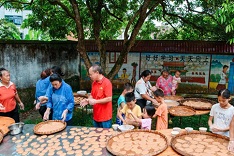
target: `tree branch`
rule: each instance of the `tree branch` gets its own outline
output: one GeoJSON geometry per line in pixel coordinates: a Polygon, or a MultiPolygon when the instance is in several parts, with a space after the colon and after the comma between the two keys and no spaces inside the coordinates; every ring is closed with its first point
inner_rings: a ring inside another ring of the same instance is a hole
{"type": "Polygon", "coordinates": [[[124,34],[124,45],[127,41],[129,36],[128,33],[129,30],[131,25],[132,25],[133,22],[140,13],[141,7],[139,9],[129,21],[125,29],[124,34]]]}
{"type": "Polygon", "coordinates": [[[220,21],[216,20],[216,18],[212,15],[204,11],[197,11],[192,9],[188,0],[186,0],[186,1],[188,7],[188,11],[195,12],[196,13],[208,15],[210,18],[211,16],[211,20],[212,18],[215,22],[216,21],[217,24],[221,26],[223,26],[218,22],[220,21]]]}
{"type": "Polygon", "coordinates": [[[170,16],[178,18],[185,23],[189,24],[195,28],[199,30],[203,30],[203,27],[201,27],[191,22],[183,17],[176,14],[170,13],[169,14],[166,10],[166,6],[161,0],[161,3],[160,3],[162,6],[163,12],[163,16],[167,15],[170,16]]]}
{"type": "Polygon", "coordinates": [[[168,21],[164,15],[163,13],[163,19],[167,21],[172,28],[176,31],[177,34],[178,32],[178,30],[174,27],[170,21],[168,21]]]}
{"type": "Polygon", "coordinates": [[[60,0],[48,0],[50,4],[54,5],[58,5],[65,11],[67,15],[73,19],[75,19],[75,17],[70,11],[67,6],[63,4],[60,0]]]}
{"type": "Polygon", "coordinates": [[[107,7],[105,3],[104,7],[107,13],[109,14],[120,21],[123,22],[123,20],[115,15],[116,14],[111,13],[109,9],[107,7]]]}

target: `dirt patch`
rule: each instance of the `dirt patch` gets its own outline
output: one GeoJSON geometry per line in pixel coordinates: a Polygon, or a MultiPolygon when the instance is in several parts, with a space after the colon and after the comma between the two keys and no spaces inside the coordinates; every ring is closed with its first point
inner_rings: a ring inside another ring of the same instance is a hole
{"type": "Polygon", "coordinates": [[[41,115],[40,114],[38,110],[35,110],[35,108],[32,109],[26,112],[20,113],[20,120],[25,123],[28,124],[35,124],[41,121],[42,121],[41,115]]]}

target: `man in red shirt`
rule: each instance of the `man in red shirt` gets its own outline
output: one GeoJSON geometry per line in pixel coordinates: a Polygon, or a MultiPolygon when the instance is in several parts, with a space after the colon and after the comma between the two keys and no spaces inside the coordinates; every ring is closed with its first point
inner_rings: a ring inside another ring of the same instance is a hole
{"type": "Polygon", "coordinates": [[[88,99],[85,99],[81,101],[81,106],[84,106],[88,104],[93,105],[93,119],[94,127],[109,128],[111,128],[112,122],[112,85],[110,81],[110,80],[105,77],[104,78],[103,72],[100,66],[96,64],[89,68],[89,75],[92,81],[93,81],[92,86],[91,94],[88,99]]]}

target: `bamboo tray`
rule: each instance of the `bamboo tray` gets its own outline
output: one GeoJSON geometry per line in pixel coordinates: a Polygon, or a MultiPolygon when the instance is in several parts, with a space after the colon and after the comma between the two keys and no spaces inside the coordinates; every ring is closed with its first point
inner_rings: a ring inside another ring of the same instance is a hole
{"type": "Polygon", "coordinates": [[[35,134],[44,135],[48,135],[56,133],[61,131],[65,129],[66,127],[66,122],[64,122],[60,120],[50,120],[42,122],[41,122],[34,126],[34,132],[35,134]]]}
{"type": "Polygon", "coordinates": [[[2,142],[4,135],[2,130],[0,128],[0,144],[2,142]]]}
{"type": "Polygon", "coordinates": [[[219,156],[234,155],[234,153],[229,152],[227,148],[229,140],[229,138],[224,136],[207,132],[202,132],[204,133],[198,132],[193,132],[186,134],[182,134],[178,135],[171,140],[171,145],[174,150],[180,154],[186,156],[219,156]]]}
{"type": "Polygon", "coordinates": [[[168,142],[166,136],[161,133],[156,131],[142,130],[131,130],[133,131],[129,131],[121,133],[111,137],[107,142],[107,150],[110,152],[114,155],[124,155],[122,156],[128,155],[132,155],[136,156],[147,155],[147,156],[156,155],[162,152],[167,149],[168,145],[168,142]]]}
{"type": "Polygon", "coordinates": [[[195,109],[202,110],[210,110],[213,105],[214,104],[218,102],[216,102],[211,100],[200,98],[188,98],[183,100],[182,101],[181,99],[180,104],[185,106],[189,106],[195,109]]]}
{"type": "Polygon", "coordinates": [[[172,96],[164,96],[164,99],[167,100],[172,100],[179,101],[185,99],[181,96],[176,95],[172,96]]]}
{"type": "Polygon", "coordinates": [[[14,123],[15,123],[15,120],[9,117],[0,116],[0,130],[2,130],[4,137],[9,131],[8,126],[9,126],[14,123]]]}
{"type": "Polygon", "coordinates": [[[174,116],[182,116],[180,117],[185,116],[192,116],[196,114],[196,112],[192,107],[184,106],[173,106],[175,107],[170,107],[168,110],[169,113],[174,116]]]}

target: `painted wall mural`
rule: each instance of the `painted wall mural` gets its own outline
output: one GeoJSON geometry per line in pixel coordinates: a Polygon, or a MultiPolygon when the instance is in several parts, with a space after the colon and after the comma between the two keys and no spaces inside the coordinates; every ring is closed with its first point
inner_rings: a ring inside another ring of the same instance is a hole
{"type": "MultiPolygon", "coordinates": [[[[124,83],[128,82],[135,83],[139,78],[141,72],[147,69],[152,72],[151,82],[154,85],[158,77],[160,76],[163,69],[167,69],[173,76],[176,70],[181,70],[181,79],[182,83],[179,85],[178,92],[203,93],[211,92],[217,94],[216,87],[220,79],[220,74],[222,73],[222,69],[224,65],[230,66],[227,71],[228,79],[227,84],[227,88],[230,87],[231,92],[234,93],[234,59],[228,55],[222,55],[200,54],[191,54],[169,53],[154,53],[146,52],[142,53],[134,52],[130,52],[126,58],[125,57],[124,63],[120,70],[112,81],[114,88],[121,88],[124,83]]],[[[108,52],[106,72],[107,73],[110,71],[117,59],[119,52],[108,52]]],[[[90,83],[90,79],[84,65],[84,63],[81,59],[81,77],[82,81],[85,81],[90,83]]],[[[100,56],[98,52],[88,52],[88,55],[93,63],[99,63],[100,56]]],[[[88,85],[82,82],[86,88],[88,85]]]]}
{"type": "Polygon", "coordinates": [[[233,86],[233,77],[230,76],[233,72],[234,69],[232,63],[234,61],[232,57],[229,56],[231,55],[212,55],[211,67],[210,78],[210,89],[215,89],[216,91],[216,88],[221,79],[221,77],[223,70],[223,66],[227,65],[228,67],[228,69],[226,73],[227,77],[226,82],[227,80],[226,88],[231,89],[232,94],[233,93],[233,89],[230,88],[231,87],[233,86]]]}
{"type": "Polygon", "coordinates": [[[142,53],[141,60],[141,71],[148,69],[153,73],[152,76],[151,81],[156,81],[159,76],[160,76],[163,69],[167,69],[170,73],[173,76],[176,70],[180,70],[181,72],[181,79],[182,83],[187,83],[200,85],[204,86],[208,86],[209,72],[210,59],[210,55],[206,54],[186,54],[166,53],[142,53]]]}

